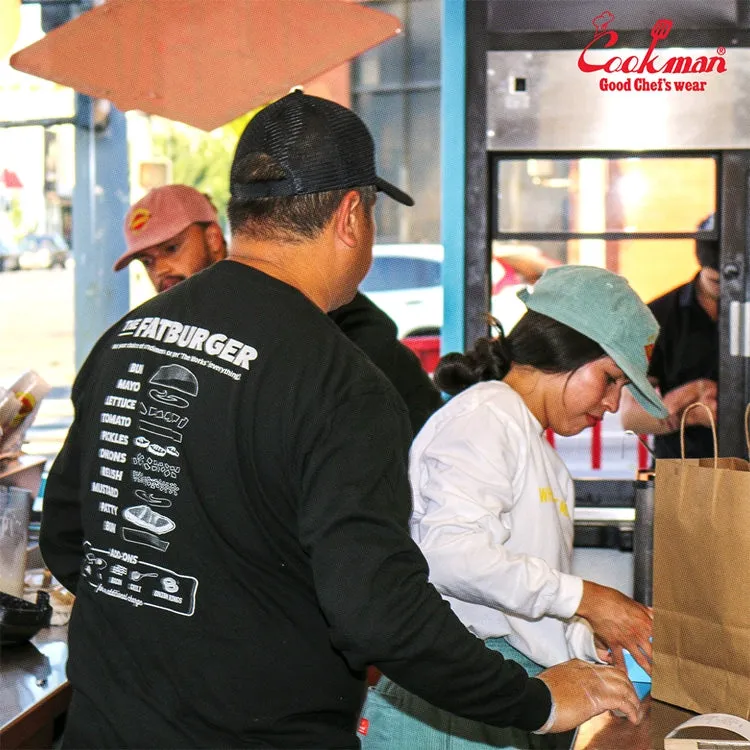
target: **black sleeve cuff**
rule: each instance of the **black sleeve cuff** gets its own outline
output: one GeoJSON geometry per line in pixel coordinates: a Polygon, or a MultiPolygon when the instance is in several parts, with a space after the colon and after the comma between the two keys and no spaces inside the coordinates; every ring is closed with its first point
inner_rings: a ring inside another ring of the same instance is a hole
{"type": "Polygon", "coordinates": [[[548,687],[541,679],[533,678],[527,682],[524,699],[514,724],[517,728],[529,731],[534,731],[539,729],[545,724],[549,717],[552,709],[552,697],[548,687]]]}

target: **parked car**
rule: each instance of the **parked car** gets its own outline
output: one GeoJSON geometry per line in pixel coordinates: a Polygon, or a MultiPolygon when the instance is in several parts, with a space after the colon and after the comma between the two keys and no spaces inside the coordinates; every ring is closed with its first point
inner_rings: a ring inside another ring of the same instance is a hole
{"type": "Polygon", "coordinates": [[[370,270],[360,286],[360,290],[389,315],[397,325],[399,339],[411,336],[439,335],[443,317],[443,294],[441,274],[444,253],[441,245],[431,244],[385,244],[375,246],[373,250],[373,262],[370,270]]]}
{"type": "Polygon", "coordinates": [[[11,270],[18,270],[18,257],[19,253],[18,246],[10,238],[0,238],[0,271],[11,270]]]}
{"type": "MultiPolygon", "coordinates": [[[[397,325],[399,338],[438,336],[443,323],[443,306],[442,267],[444,252],[441,244],[382,244],[374,246],[372,267],[360,286],[360,290],[389,315],[397,325]]],[[[508,332],[525,310],[525,306],[516,296],[516,292],[524,286],[520,277],[511,272],[511,266],[507,264],[508,274],[501,266],[499,261],[492,261],[498,267],[493,269],[494,284],[492,291],[491,312],[503,325],[508,332]]]]}
{"type": "Polygon", "coordinates": [[[18,249],[17,268],[24,269],[41,269],[64,268],[71,257],[71,251],[65,239],[60,234],[29,234],[20,240],[18,249]]]}

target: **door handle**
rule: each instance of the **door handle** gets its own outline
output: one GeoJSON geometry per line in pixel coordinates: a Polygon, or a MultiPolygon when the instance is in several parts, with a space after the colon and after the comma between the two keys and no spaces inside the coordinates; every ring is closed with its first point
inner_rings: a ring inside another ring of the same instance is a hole
{"type": "Polygon", "coordinates": [[[729,305],[729,355],[750,358],[750,303],[737,301],[731,301],[729,305]]]}
{"type": "Polygon", "coordinates": [[[729,305],[729,350],[730,356],[740,356],[740,344],[741,312],[742,304],[738,301],[731,301],[729,305]]]}

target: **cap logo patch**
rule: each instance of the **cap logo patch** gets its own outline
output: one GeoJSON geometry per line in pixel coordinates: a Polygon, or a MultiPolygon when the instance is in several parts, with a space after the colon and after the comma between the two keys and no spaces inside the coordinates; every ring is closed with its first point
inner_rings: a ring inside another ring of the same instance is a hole
{"type": "Polygon", "coordinates": [[[147,223],[151,217],[151,212],[144,208],[140,208],[133,212],[130,220],[129,227],[130,231],[137,231],[143,228],[147,223]]]}
{"type": "Polygon", "coordinates": [[[365,718],[361,718],[359,722],[357,731],[359,735],[365,736],[368,734],[369,724],[369,720],[365,718]]]}

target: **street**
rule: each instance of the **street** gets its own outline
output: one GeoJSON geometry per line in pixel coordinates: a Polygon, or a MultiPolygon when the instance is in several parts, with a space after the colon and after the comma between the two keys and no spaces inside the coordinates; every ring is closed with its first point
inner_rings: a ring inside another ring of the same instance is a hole
{"type": "Polygon", "coordinates": [[[3,308],[0,318],[0,385],[7,388],[26,370],[33,369],[52,386],[51,392],[43,401],[33,426],[27,435],[26,452],[53,458],[63,441],[72,417],[72,406],[69,399],[70,389],[75,374],[74,355],[74,272],[72,267],[62,270],[33,270],[0,273],[0,298],[3,308]]]}

